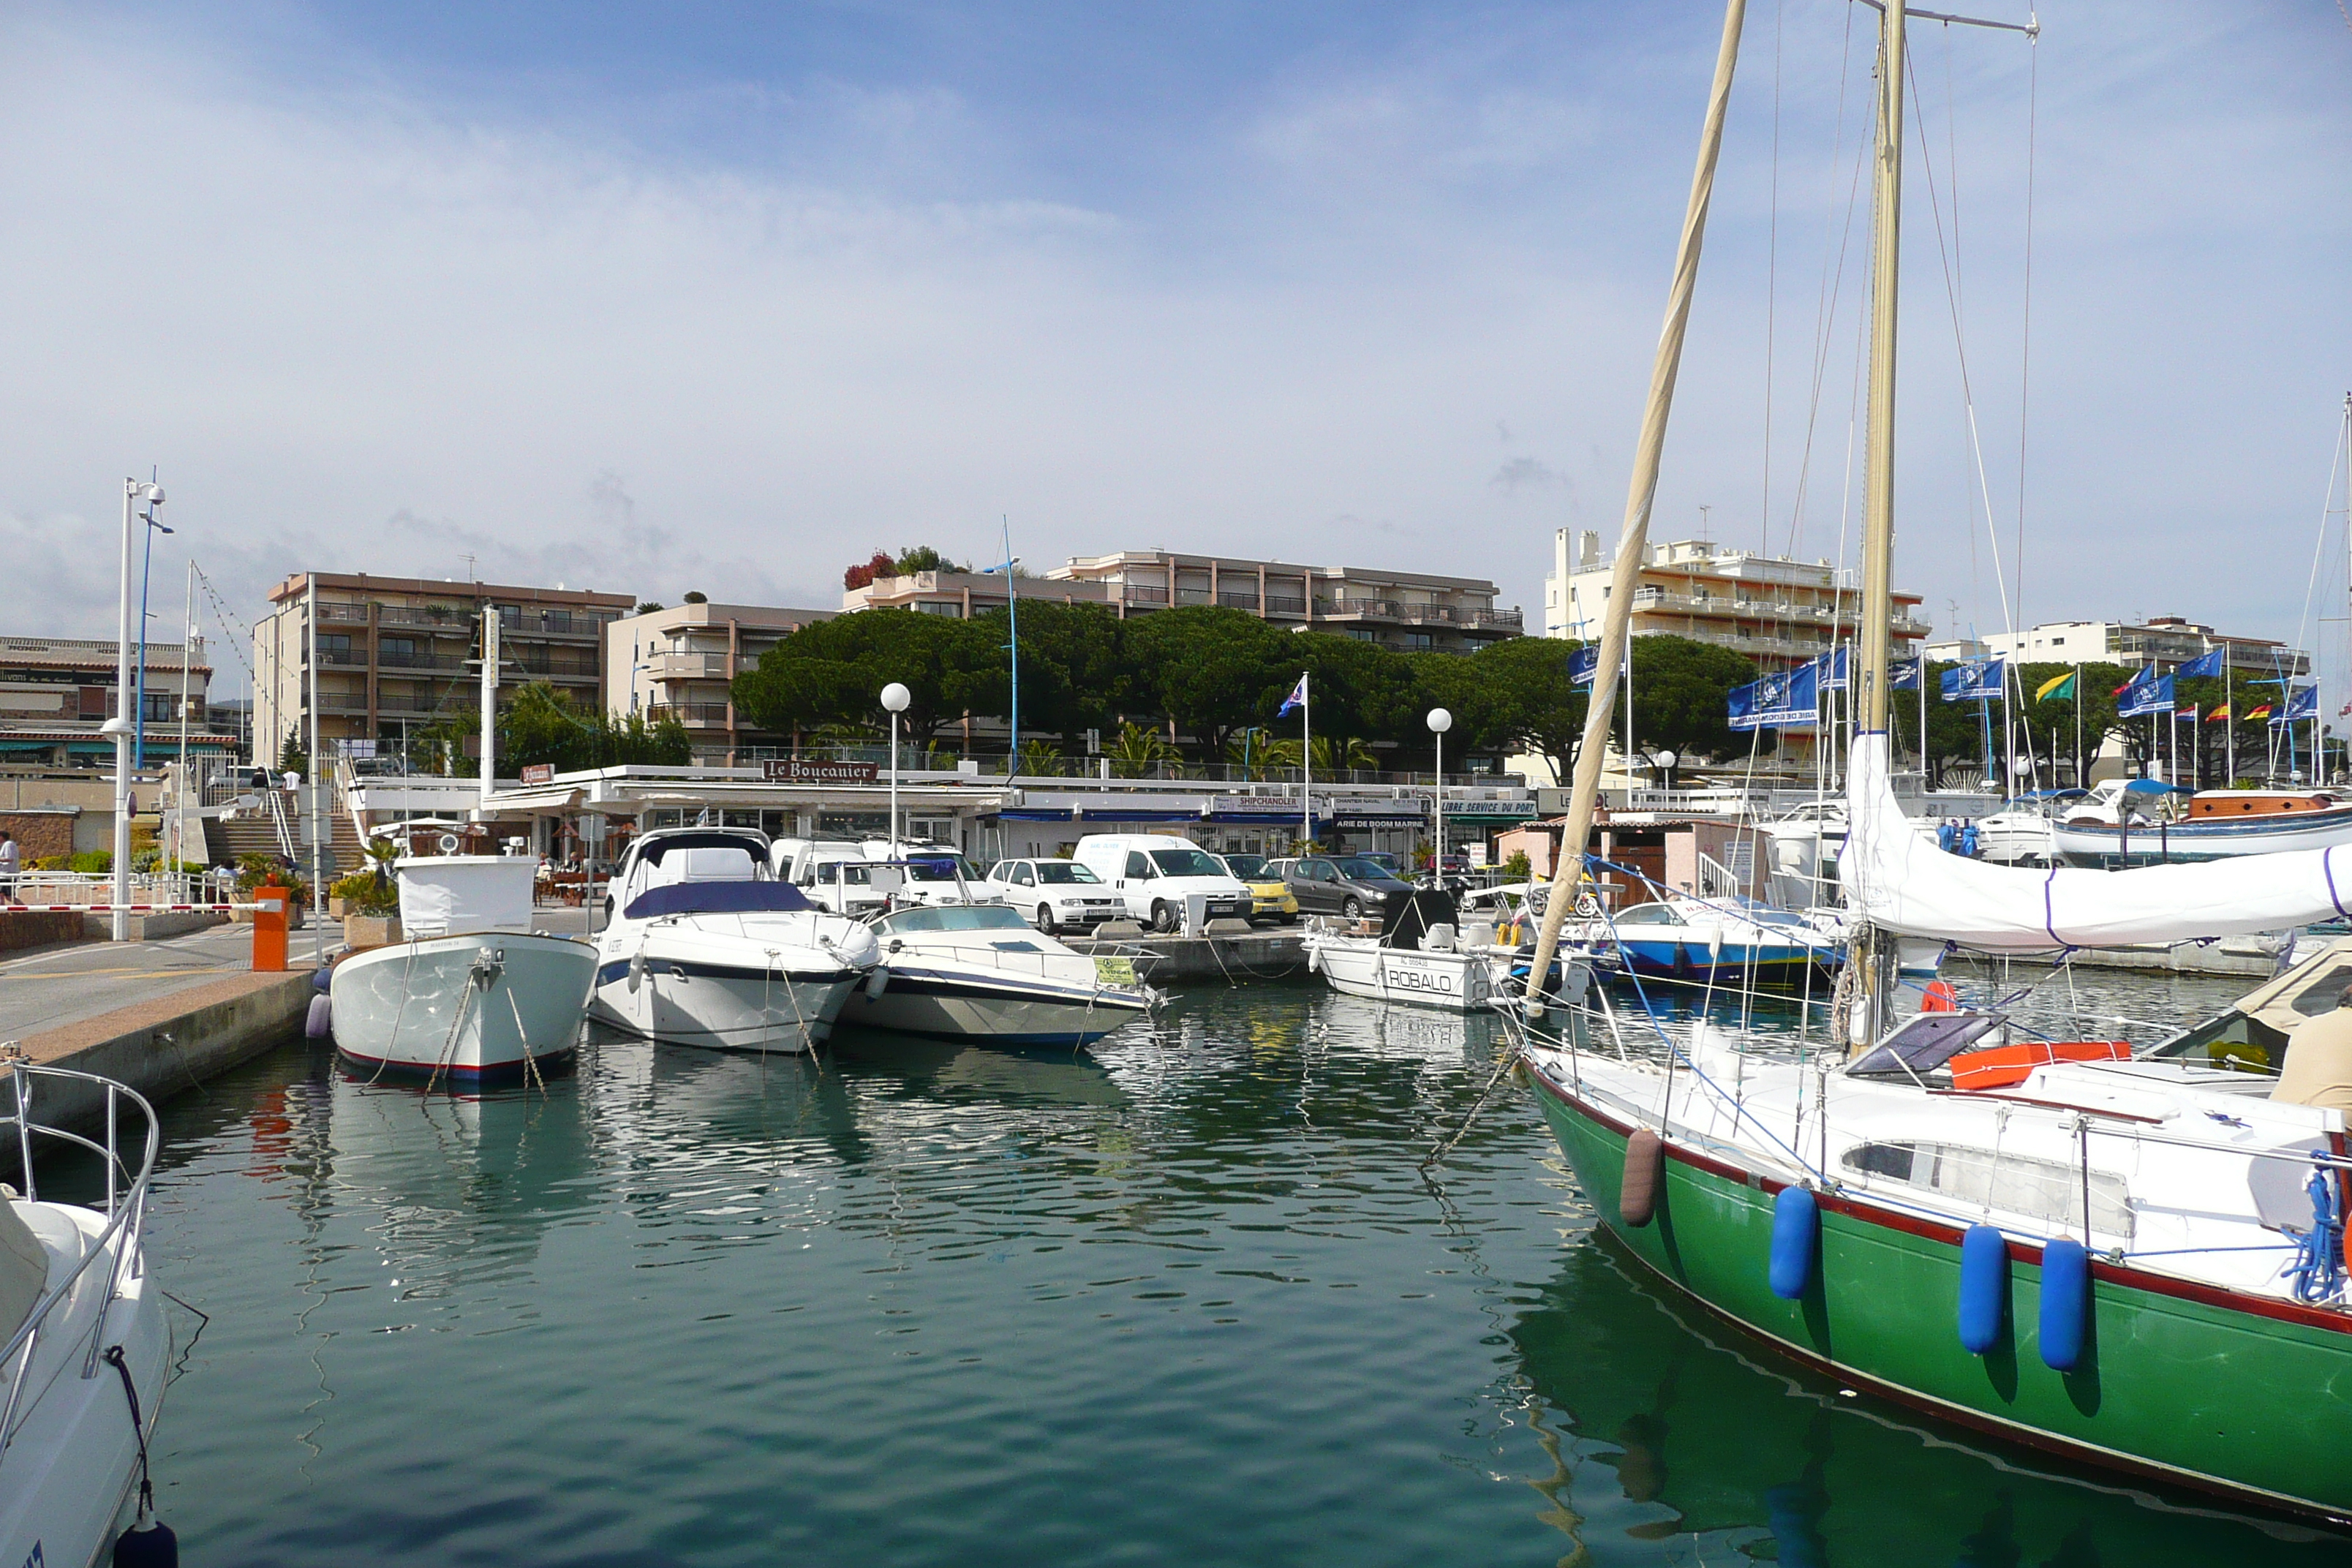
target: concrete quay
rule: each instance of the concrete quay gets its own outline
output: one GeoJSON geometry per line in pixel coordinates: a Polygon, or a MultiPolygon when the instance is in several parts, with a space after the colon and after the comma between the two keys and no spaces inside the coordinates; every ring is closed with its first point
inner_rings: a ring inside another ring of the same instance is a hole
{"type": "MultiPolygon", "coordinates": [[[[0,1042],[13,1043],[31,1062],[99,1074],[122,1083],[157,1103],[268,1048],[301,1026],[312,993],[309,932],[295,933],[291,973],[255,974],[250,968],[251,931],[247,926],[213,926],[168,940],[81,944],[32,953],[0,964],[0,1042]]],[[[103,1120],[102,1090],[43,1083],[37,1117],[45,1123],[88,1130],[103,1120]]],[[[341,939],[329,925],[329,947],[341,939]]]]}
{"type": "Polygon", "coordinates": [[[1100,957],[1129,957],[1134,960],[1139,979],[1152,984],[1221,982],[1233,983],[1304,977],[1307,972],[1303,937],[1296,928],[1241,935],[1213,935],[1199,937],[1163,935],[1063,939],[1075,952],[1100,957]]]}

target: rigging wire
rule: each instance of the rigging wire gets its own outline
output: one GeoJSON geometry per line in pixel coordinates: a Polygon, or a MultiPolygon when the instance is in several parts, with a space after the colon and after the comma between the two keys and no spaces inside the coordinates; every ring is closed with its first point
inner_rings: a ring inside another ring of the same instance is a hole
{"type": "MultiPolygon", "coordinates": [[[[1860,181],[1870,141],[1865,134],[1857,141],[1843,216],[1834,233],[1838,240],[1833,250],[1825,233],[1822,277],[1817,300],[1806,431],[1799,459],[1799,476],[1790,514],[1786,554],[1798,555],[1810,483],[1811,463],[1819,419],[1827,365],[1835,331],[1836,301],[1843,297],[1843,281],[1859,203],[1860,181]]],[[[1848,7],[1830,164],[1833,174],[1840,161],[1853,55],[1853,6],[1848,7]]]]}
{"type": "Polygon", "coordinates": [[[1782,0],[1775,0],[1771,141],[1768,243],[1767,339],[1765,345],[1761,516],[1762,552],[1769,556],[1772,518],[1771,469],[1776,359],[1778,194],[1781,125],[1782,0]]]}

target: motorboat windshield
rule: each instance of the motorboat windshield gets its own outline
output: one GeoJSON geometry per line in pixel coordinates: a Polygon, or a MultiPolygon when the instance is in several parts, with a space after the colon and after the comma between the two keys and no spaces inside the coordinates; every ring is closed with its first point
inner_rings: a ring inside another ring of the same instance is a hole
{"type": "Polygon", "coordinates": [[[961,904],[901,910],[875,921],[873,928],[878,936],[899,936],[952,931],[1018,931],[1028,934],[1032,930],[1024,916],[1010,906],[1000,904],[961,904]]]}
{"type": "Polygon", "coordinates": [[[650,888],[630,902],[622,913],[629,920],[648,920],[669,916],[729,913],[793,912],[812,910],[814,906],[792,884],[765,879],[743,879],[676,882],[650,888]]]}

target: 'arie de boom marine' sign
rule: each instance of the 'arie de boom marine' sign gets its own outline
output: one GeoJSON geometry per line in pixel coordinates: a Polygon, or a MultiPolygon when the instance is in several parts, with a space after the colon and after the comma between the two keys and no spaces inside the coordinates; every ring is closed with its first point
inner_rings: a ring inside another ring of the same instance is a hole
{"type": "Polygon", "coordinates": [[[766,759],[763,763],[766,782],[825,784],[871,784],[878,781],[879,764],[864,762],[818,762],[792,759],[766,759]]]}

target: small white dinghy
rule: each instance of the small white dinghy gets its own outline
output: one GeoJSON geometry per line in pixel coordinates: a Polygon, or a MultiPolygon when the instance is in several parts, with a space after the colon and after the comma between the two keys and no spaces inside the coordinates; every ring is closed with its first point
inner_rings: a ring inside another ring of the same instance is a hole
{"type": "Polygon", "coordinates": [[[0,1200],[0,1322],[9,1336],[0,1352],[0,1563],[84,1567],[109,1560],[145,1564],[176,1563],[176,1546],[168,1529],[152,1525],[145,1451],[163,1393],[170,1337],[162,1294],[146,1268],[141,1237],[159,1133],[152,1107],[129,1088],[93,1075],[16,1062],[0,1089],[0,1145],[13,1145],[26,1192],[0,1200]],[[47,1148],[70,1142],[104,1159],[104,1207],[41,1201],[29,1165],[47,1148]],[[37,1099],[53,1100],[61,1113],[104,1127],[104,1142],[37,1121],[37,1099]],[[120,1146],[130,1110],[141,1130],[126,1152],[120,1146]]]}
{"type": "Polygon", "coordinates": [[[404,942],[348,957],[336,965],[331,981],[331,1025],[339,1052],[369,1074],[423,1076],[473,1088],[522,1080],[562,1064],[575,1048],[595,971],[595,950],[586,942],[531,931],[535,862],[523,857],[446,855],[404,858],[396,863],[404,942]]]}
{"type": "Polygon", "coordinates": [[[844,1023],[931,1037],[963,1039],[1005,1047],[1079,1046],[1089,1044],[1150,1010],[1150,994],[1139,985],[1106,979],[1103,965],[1035,929],[1009,904],[974,902],[899,910],[873,921],[887,978],[854,997],[840,1015],[844,1023]]]}
{"type": "Polygon", "coordinates": [[[816,909],[798,888],[772,875],[767,837],[751,828],[691,827],[648,832],[633,842],[617,870],[610,900],[611,922],[600,939],[592,1015],[598,1022],[661,1042],[721,1049],[782,1053],[803,1053],[826,1037],[852,988],[867,978],[879,955],[873,933],[854,920],[816,909]]]}

